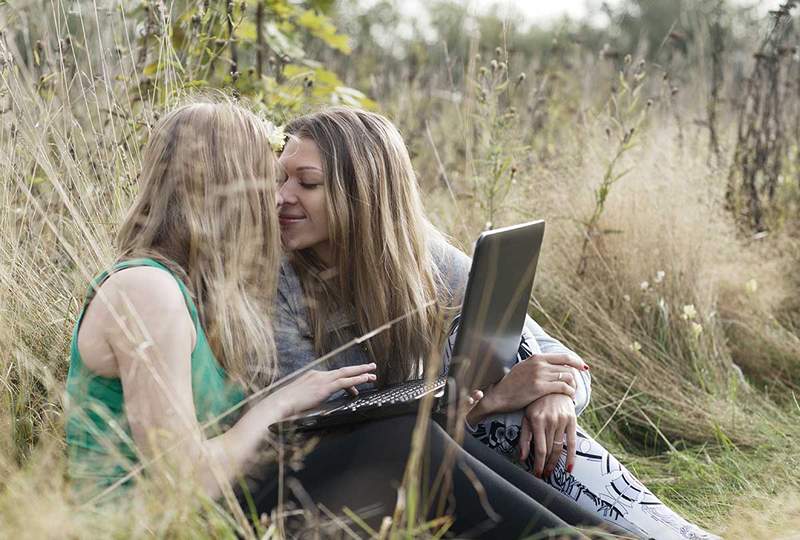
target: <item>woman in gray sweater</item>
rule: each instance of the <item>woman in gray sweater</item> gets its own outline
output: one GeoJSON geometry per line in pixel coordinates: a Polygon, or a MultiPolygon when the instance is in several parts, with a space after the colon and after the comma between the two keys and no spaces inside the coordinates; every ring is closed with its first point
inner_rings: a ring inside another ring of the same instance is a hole
{"type": "MultiPolygon", "coordinates": [[[[378,387],[417,377],[425,368],[446,369],[455,334],[444,335],[441,320],[457,313],[470,267],[469,257],[449,244],[425,218],[414,172],[405,146],[397,129],[381,115],[347,108],[334,108],[296,119],[286,127],[289,137],[280,160],[286,173],[279,190],[279,213],[282,241],[288,254],[281,267],[275,329],[281,375],[291,373],[330,351],[398,318],[389,328],[328,359],[328,368],[376,362],[378,387]]],[[[604,448],[577,427],[577,415],[587,406],[591,392],[587,364],[528,317],[517,357],[509,359],[510,372],[481,398],[467,416],[467,428],[475,438],[512,460],[605,521],[643,538],[714,538],[668,509],[604,448]]]]}

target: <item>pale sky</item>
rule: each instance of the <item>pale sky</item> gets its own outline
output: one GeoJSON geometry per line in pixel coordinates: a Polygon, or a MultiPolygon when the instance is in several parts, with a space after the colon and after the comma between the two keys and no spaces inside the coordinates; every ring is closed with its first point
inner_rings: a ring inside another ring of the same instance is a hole
{"type": "MultiPolygon", "coordinates": [[[[537,22],[541,22],[554,20],[566,15],[576,18],[581,17],[587,13],[587,1],[594,6],[600,6],[600,0],[504,0],[502,4],[512,5],[532,20],[537,22]]],[[[489,8],[494,2],[483,0],[474,0],[476,7],[481,8],[489,8]]],[[[619,0],[607,0],[608,4],[612,6],[619,4],[619,0]]]]}
{"type": "MultiPolygon", "coordinates": [[[[506,8],[515,7],[515,14],[523,13],[525,20],[517,22],[524,28],[527,24],[546,24],[556,22],[565,15],[575,18],[582,18],[590,12],[599,13],[599,8],[604,0],[455,0],[477,12],[485,12],[492,9],[502,18],[506,13],[506,8]]],[[[426,0],[393,0],[401,13],[421,24],[422,32],[426,31],[426,25],[429,21],[426,15],[425,4],[426,0]]],[[[756,6],[762,16],[784,0],[730,0],[734,3],[743,6],[756,6]]],[[[398,36],[411,35],[413,30],[410,24],[401,21],[390,35],[376,36],[380,43],[381,38],[390,40],[398,36]]],[[[612,7],[619,5],[624,0],[605,0],[612,7]]],[[[375,4],[378,0],[360,0],[362,5],[367,6],[375,4]]],[[[602,25],[608,22],[603,15],[599,15],[596,25],[602,25]]],[[[667,3],[675,0],[659,0],[667,3]]]]}
{"type": "MultiPolygon", "coordinates": [[[[566,15],[576,18],[584,16],[591,9],[596,12],[604,0],[499,0],[501,4],[514,6],[517,10],[522,12],[533,22],[544,23],[556,20],[566,15]]],[[[767,10],[776,8],[783,1],[779,0],[733,0],[734,4],[745,6],[757,6],[762,14],[766,14],[767,10]]],[[[487,9],[496,4],[495,0],[465,0],[478,9],[487,9]]],[[[613,7],[620,4],[622,0],[605,0],[607,4],[613,7]]],[[[674,0],[660,0],[667,2],[674,0]]]]}
{"type": "MultiPolygon", "coordinates": [[[[498,5],[514,6],[518,12],[522,12],[530,22],[545,23],[557,20],[566,14],[576,19],[583,16],[589,11],[590,6],[596,9],[602,4],[603,0],[460,0],[465,4],[479,11],[493,9],[498,5]]],[[[395,0],[401,8],[401,11],[414,16],[420,12],[425,0],[395,0]]],[[[779,4],[782,0],[733,0],[734,3],[742,5],[757,5],[763,13],[779,4]]],[[[622,0],[604,0],[612,7],[619,4],[622,0]]],[[[365,3],[371,3],[370,0],[365,0],[365,3]]],[[[674,0],[661,0],[667,2],[674,0]]],[[[502,7],[500,12],[502,16],[502,7]]]]}

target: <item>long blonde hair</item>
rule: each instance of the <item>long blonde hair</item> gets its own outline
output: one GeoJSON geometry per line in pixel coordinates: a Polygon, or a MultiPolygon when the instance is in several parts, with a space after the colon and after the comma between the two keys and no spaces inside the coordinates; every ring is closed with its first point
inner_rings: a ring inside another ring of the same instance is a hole
{"type": "Polygon", "coordinates": [[[269,143],[269,125],[254,114],[237,105],[226,102],[195,102],[175,109],[162,117],[154,129],[144,152],[139,192],[120,229],[117,240],[122,259],[145,256],[159,259],[181,277],[193,296],[209,343],[217,359],[230,375],[253,388],[271,382],[276,372],[275,348],[270,318],[280,257],[280,250],[274,192],[277,163],[269,143]]]}
{"type": "Polygon", "coordinates": [[[417,182],[406,146],[397,128],[383,116],[361,110],[337,107],[301,117],[289,123],[285,128],[288,135],[312,140],[319,148],[322,159],[334,275],[326,279],[325,267],[310,249],[295,251],[290,260],[297,270],[305,293],[318,353],[326,352],[338,344],[334,340],[340,338],[326,331],[324,322],[335,310],[344,310],[352,316],[361,335],[401,316],[407,316],[365,343],[369,357],[378,364],[378,381],[383,385],[404,380],[418,372],[420,364],[441,340],[439,278],[428,248],[428,238],[435,230],[425,217],[417,182]]]}

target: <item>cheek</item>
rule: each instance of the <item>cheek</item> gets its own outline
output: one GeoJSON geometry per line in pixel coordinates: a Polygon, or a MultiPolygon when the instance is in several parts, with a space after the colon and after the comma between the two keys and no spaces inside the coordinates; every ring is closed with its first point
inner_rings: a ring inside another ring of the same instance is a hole
{"type": "Polygon", "coordinates": [[[328,226],[327,205],[324,193],[314,194],[307,203],[308,205],[306,209],[308,211],[315,228],[318,228],[325,231],[326,235],[328,226]]]}

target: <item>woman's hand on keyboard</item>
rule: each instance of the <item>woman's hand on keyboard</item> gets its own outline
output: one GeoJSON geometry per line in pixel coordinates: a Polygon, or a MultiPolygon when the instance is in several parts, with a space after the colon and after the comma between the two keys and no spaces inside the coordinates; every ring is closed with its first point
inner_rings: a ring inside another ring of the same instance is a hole
{"type": "Polygon", "coordinates": [[[468,416],[468,421],[472,424],[493,413],[508,412],[522,409],[543,396],[550,394],[564,394],[571,398],[575,395],[576,376],[573,370],[589,370],[588,366],[576,356],[563,354],[543,354],[534,355],[515,365],[502,380],[485,391],[485,397],[478,402],[468,416]]]}
{"type": "Polygon", "coordinates": [[[352,365],[329,371],[309,370],[290,383],[270,395],[270,402],[279,404],[281,408],[281,416],[285,418],[295,415],[324,403],[331,395],[344,389],[352,393],[355,386],[376,380],[376,374],[370,373],[376,369],[376,363],[352,365]]]}

